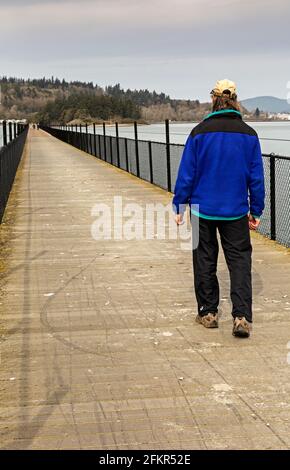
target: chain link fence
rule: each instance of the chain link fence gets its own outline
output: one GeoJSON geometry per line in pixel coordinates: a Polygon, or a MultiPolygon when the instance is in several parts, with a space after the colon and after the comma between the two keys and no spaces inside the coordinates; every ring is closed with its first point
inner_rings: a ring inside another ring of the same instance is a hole
{"type": "MultiPolygon", "coordinates": [[[[79,126],[79,130],[72,127],[64,129],[55,127],[45,127],[41,128],[61,140],[66,142],[109,163],[170,192],[174,190],[178,169],[184,146],[180,144],[164,143],[152,141],[104,135],[88,132],[87,125],[83,133],[83,126],[79,126]]],[[[259,230],[262,234],[286,246],[290,247],[290,157],[271,154],[263,154],[266,193],[265,208],[259,230]]]]}
{"type": "Polygon", "coordinates": [[[19,125],[15,128],[14,139],[7,143],[7,140],[3,140],[5,145],[1,147],[0,154],[0,223],[1,223],[8,199],[12,186],[19,163],[21,159],[27,135],[28,130],[28,126],[24,125],[19,125]]]}

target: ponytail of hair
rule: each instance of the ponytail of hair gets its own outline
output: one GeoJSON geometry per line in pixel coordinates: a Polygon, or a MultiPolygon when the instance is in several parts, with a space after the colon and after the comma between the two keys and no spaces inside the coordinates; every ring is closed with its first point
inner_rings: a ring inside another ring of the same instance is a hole
{"type": "Polygon", "coordinates": [[[213,104],[212,106],[212,110],[213,112],[222,110],[227,109],[232,109],[241,112],[241,108],[236,95],[234,95],[230,97],[225,94],[221,95],[223,96],[214,96],[213,104]]]}

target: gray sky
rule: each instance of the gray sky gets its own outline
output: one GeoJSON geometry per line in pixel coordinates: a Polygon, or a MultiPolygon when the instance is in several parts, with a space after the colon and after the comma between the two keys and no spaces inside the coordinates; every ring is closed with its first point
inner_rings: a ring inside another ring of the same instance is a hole
{"type": "Polygon", "coordinates": [[[287,98],[287,83],[290,78],[290,35],[289,31],[290,9],[290,0],[190,0],[42,0],[0,0],[0,49],[1,65],[0,74],[26,77],[57,76],[61,78],[93,81],[102,86],[119,82],[123,88],[147,88],[165,92],[176,98],[208,100],[208,94],[217,79],[226,78],[236,80],[241,99],[259,95],[271,95],[287,98]]]}

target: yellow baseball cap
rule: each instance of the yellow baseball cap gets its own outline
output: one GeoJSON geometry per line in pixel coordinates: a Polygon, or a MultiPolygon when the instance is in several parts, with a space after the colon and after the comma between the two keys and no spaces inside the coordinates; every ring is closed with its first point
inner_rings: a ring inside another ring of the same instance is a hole
{"type": "Polygon", "coordinates": [[[237,96],[236,89],[236,84],[232,81],[227,79],[223,79],[216,82],[215,86],[211,92],[212,95],[217,96],[227,95],[231,98],[235,97],[237,96]]]}

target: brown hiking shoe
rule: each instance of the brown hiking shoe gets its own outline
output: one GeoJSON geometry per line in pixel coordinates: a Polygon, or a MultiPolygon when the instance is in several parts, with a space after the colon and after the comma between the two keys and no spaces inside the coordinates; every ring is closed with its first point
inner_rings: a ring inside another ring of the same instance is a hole
{"type": "Polygon", "coordinates": [[[250,325],[246,319],[247,318],[240,316],[242,317],[238,317],[234,318],[233,329],[232,334],[237,337],[243,337],[245,338],[250,336],[250,325]]]}
{"type": "Polygon", "coordinates": [[[198,314],[196,317],[196,322],[203,325],[204,327],[209,328],[218,328],[218,317],[217,313],[209,313],[203,316],[202,316],[198,314]]]}

